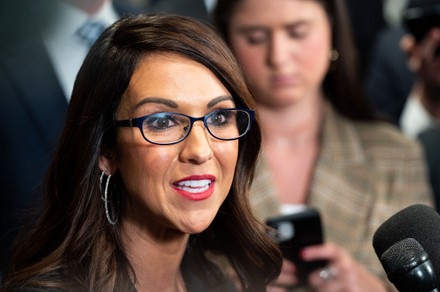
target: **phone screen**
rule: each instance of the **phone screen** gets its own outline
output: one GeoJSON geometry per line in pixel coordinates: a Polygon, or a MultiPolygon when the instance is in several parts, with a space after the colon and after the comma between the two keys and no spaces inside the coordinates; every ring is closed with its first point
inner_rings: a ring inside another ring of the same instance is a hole
{"type": "Polygon", "coordinates": [[[273,228],[273,229],[270,235],[277,241],[285,258],[291,261],[296,265],[298,278],[301,284],[307,283],[307,277],[310,272],[327,265],[327,261],[324,260],[308,262],[303,261],[300,256],[300,252],[304,247],[312,245],[322,244],[324,241],[320,215],[317,209],[311,208],[305,208],[307,209],[288,215],[284,215],[268,218],[266,222],[267,225],[273,228]]]}

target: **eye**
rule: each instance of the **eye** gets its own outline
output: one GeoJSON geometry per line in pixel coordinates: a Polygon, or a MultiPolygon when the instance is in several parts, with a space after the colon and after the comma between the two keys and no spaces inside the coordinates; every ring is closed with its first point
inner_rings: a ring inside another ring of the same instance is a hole
{"type": "Polygon", "coordinates": [[[290,38],[295,39],[301,39],[306,37],[308,32],[307,26],[303,24],[304,25],[297,25],[290,27],[287,28],[287,34],[290,38]]]}
{"type": "Polygon", "coordinates": [[[143,121],[143,129],[148,131],[153,132],[165,131],[171,128],[179,125],[179,120],[177,116],[171,113],[159,113],[151,115],[143,121]]]}
{"type": "Polygon", "coordinates": [[[246,41],[249,45],[257,45],[262,44],[266,42],[268,38],[268,34],[266,32],[262,31],[253,31],[255,32],[250,32],[245,35],[246,41]]]}
{"type": "Polygon", "coordinates": [[[210,126],[221,127],[227,126],[231,124],[231,120],[236,116],[233,112],[234,111],[226,110],[219,110],[212,113],[207,117],[206,121],[210,126]]]}

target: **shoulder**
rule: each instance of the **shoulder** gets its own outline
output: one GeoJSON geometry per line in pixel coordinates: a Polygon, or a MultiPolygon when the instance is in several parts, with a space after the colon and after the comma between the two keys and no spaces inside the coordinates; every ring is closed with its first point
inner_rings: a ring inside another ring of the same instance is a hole
{"type": "Polygon", "coordinates": [[[415,140],[404,135],[396,126],[382,122],[354,122],[353,125],[357,132],[362,145],[365,151],[372,156],[383,159],[417,157],[422,155],[421,147],[418,141],[415,140]]]}
{"type": "Polygon", "coordinates": [[[359,154],[363,152],[367,159],[380,160],[386,161],[400,159],[411,158],[420,158],[422,155],[422,148],[418,141],[403,134],[397,126],[381,121],[354,121],[342,116],[335,111],[331,111],[326,121],[330,124],[326,126],[328,139],[334,144],[341,145],[342,148],[359,154]]]}
{"type": "Polygon", "coordinates": [[[354,121],[341,115],[331,108],[329,108],[325,120],[325,124],[323,130],[323,150],[326,158],[332,161],[346,161],[349,163],[364,163],[372,165],[373,161],[383,165],[385,164],[392,167],[392,162],[401,163],[411,160],[422,160],[422,148],[418,141],[406,136],[395,126],[386,122],[376,121],[354,121]]]}

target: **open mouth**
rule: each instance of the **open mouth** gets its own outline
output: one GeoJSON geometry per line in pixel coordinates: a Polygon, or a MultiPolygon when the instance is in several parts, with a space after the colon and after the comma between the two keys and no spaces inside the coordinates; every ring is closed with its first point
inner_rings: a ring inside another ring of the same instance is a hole
{"type": "Polygon", "coordinates": [[[212,182],[212,180],[208,179],[203,179],[199,180],[189,180],[181,181],[175,184],[176,188],[191,193],[200,193],[205,191],[208,190],[212,182]]]}

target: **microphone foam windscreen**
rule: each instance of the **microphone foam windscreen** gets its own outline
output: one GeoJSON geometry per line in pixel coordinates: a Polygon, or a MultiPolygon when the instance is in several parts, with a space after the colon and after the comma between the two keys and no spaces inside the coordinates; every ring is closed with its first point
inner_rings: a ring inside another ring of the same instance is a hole
{"type": "Polygon", "coordinates": [[[373,237],[373,246],[378,257],[381,258],[384,252],[396,243],[408,238],[412,238],[418,241],[427,254],[434,267],[437,279],[437,287],[440,287],[440,215],[432,208],[428,206],[420,204],[414,204],[396,213],[383,223],[376,231],[373,237]]]}

